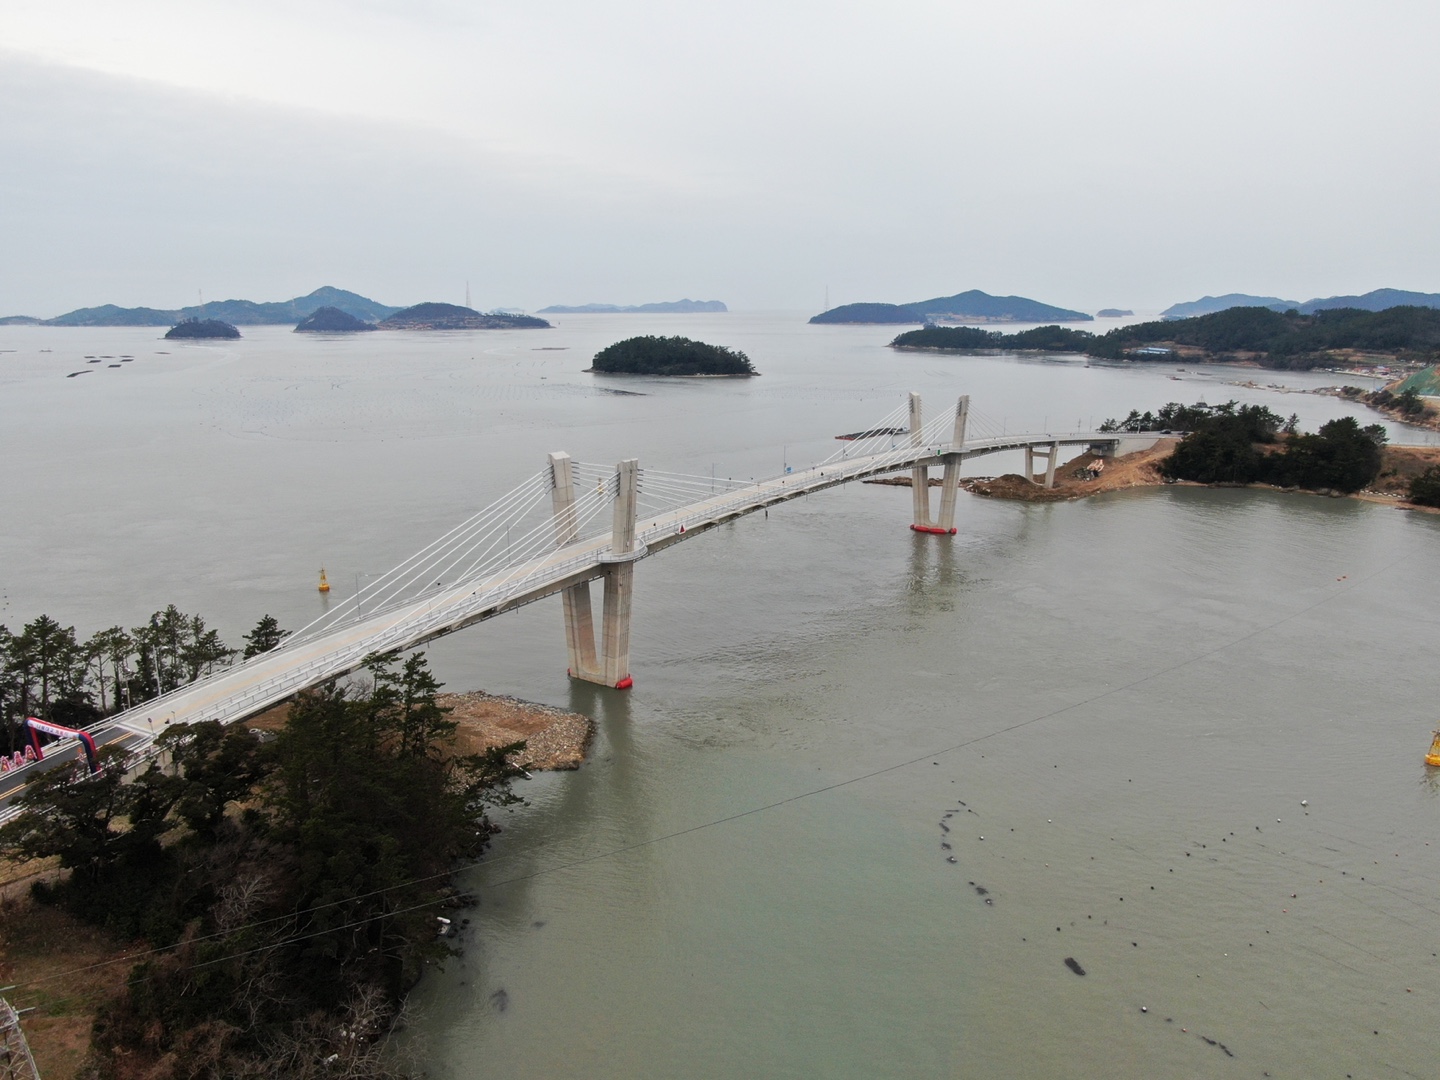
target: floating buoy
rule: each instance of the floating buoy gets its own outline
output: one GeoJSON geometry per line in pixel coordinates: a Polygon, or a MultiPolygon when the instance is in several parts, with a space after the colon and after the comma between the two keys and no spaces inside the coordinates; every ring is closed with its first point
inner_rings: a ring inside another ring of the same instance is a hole
{"type": "Polygon", "coordinates": [[[328,582],[323,566],[320,570],[318,589],[319,593],[328,593],[331,588],[328,582]]]}
{"type": "Polygon", "coordinates": [[[1436,730],[1432,736],[1432,743],[1430,748],[1425,757],[1425,763],[1429,766],[1436,767],[1440,767],[1440,730],[1436,730]]]}

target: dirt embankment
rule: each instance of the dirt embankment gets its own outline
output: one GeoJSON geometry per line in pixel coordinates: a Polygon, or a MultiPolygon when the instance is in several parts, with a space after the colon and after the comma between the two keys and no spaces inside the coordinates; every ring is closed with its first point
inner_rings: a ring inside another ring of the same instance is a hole
{"type": "MultiPolygon", "coordinates": [[[[445,693],[437,696],[437,704],[452,710],[448,717],[458,725],[451,747],[456,754],[471,754],[524,740],[527,749],[516,758],[528,768],[539,770],[574,770],[582,764],[595,730],[594,723],[589,717],[538,703],[475,691],[466,693],[445,693]]],[[[246,722],[248,727],[270,731],[279,731],[288,719],[289,705],[284,703],[246,722]]]]}
{"type": "MultiPolygon", "coordinates": [[[[1160,464],[1169,456],[1178,440],[1164,439],[1152,448],[1112,459],[1103,459],[1093,453],[1086,452],[1056,467],[1054,488],[1047,489],[1017,474],[1008,474],[997,477],[962,478],[960,483],[966,490],[978,495],[1036,502],[1060,501],[1084,497],[1102,492],[1138,487],[1158,486],[1164,482],[1160,472],[1160,464]]],[[[865,481],[881,485],[911,487],[911,478],[907,475],[865,481]]],[[[940,478],[931,477],[930,487],[940,486],[940,478]]]]}
{"type": "Polygon", "coordinates": [[[458,723],[454,744],[457,753],[470,754],[524,740],[528,746],[518,758],[530,768],[546,770],[579,769],[596,728],[592,719],[584,715],[510,697],[496,696],[477,691],[468,693],[439,695],[440,706],[453,708],[448,718],[458,723]]]}
{"type": "MultiPolygon", "coordinates": [[[[41,1076],[48,1080],[72,1080],[79,1072],[89,1048],[92,1025],[97,1007],[120,991],[131,969],[130,956],[139,947],[122,943],[60,911],[34,903],[24,891],[0,899],[0,986],[17,986],[4,995],[17,1010],[35,1009],[20,1016],[21,1026],[41,1076]]],[[[0,877],[14,877],[27,882],[35,876],[26,868],[0,862],[0,877]]]]}

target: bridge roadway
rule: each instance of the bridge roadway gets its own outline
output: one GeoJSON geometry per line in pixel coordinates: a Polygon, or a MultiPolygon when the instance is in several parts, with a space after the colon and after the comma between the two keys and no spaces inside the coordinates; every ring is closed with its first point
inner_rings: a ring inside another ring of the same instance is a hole
{"type": "MultiPolygon", "coordinates": [[[[635,551],[614,557],[610,532],[561,547],[538,559],[509,566],[483,580],[458,587],[443,587],[422,598],[364,615],[315,638],[290,643],[108,718],[90,730],[99,744],[117,743],[141,752],[170,724],[210,721],[235,722],[265,711],[303,690],[357,670],[371,654],[403,651],[602,576],[606,564],[642,558],[747,514],[841,484],[921,466],[936,466],[957,455],[963,460],[1001,452],[1064,445],[1094,446],[1115,453],[1125,444],[1137,449],[1155,444],[1161,434],[1080,432],[967,440],[960,449],[948,444],[898,448],[796,471],[730,490],[637,523],[635,551]]],[[[0,777],[0,822],[6,817],[2,809],[35,771],[32,765],[0,777]]],[[[59,761],[73,756],[73,739],[55,745],[59,761]]]]}

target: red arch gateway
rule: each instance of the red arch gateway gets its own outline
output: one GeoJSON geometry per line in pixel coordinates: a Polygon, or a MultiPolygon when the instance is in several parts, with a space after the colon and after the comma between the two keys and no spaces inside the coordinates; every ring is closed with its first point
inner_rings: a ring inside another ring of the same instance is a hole
{"type": "Polygon", "coordinates": [[[91,735],[83,730],[69,728],[33,717],[28,717],[22,724],[29,732],[36,760],[42,760],[44,755],[36,733],[42,732],[60,737],[75,737],[79,739],[84,750],[91,775],[100,771],[95,743],[91,735]]]}

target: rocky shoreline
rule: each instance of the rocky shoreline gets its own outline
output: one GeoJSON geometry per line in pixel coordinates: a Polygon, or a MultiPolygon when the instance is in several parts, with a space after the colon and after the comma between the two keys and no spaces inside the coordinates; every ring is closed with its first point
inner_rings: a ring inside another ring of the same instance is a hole
{"type": "MultiPolygon", "coordinates": [[[[1196,484],[1188,481],[1166,481],[1159,468],[1179,440],[1170,438],[1149,449],[1112,459],[1103,459],[1086,452],[1057,467],[1054,488],[1047,489],[1016,473],[993,477],[967,477],[960,480],[963,489],[980,496],[1030,502],[1057,502],[1083,498],[1109,491],[1177,484],[1185,486],[1232,486],[1196,484]],[[1094,466],[1101,459],[1105,467],[1096,475],[1094,466]]],[[[1266,490],[1350,498],[1427,513],[1440,513],[1437,509],[1408,502],[1409,481],[1433,465],[1440,465],[1440,447],[1386,446],[1380,474],[1371,487],[1347,496],[1337,492],[1281,488],[1265,484],[1232,485],[1266,490]]],[[[867,480],[863,482],[883,486],[912,487],[910,476],[904,475],[867,480]]],[[[930,487],[940,486],[940,478],[931,477],[930,487]]]]}

